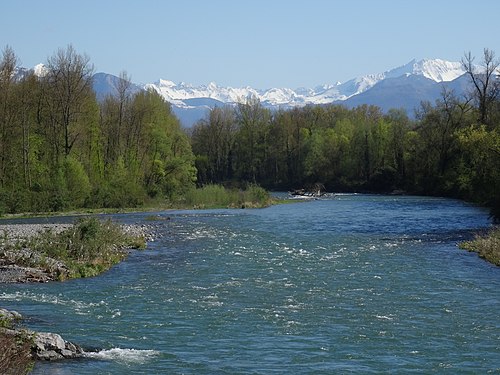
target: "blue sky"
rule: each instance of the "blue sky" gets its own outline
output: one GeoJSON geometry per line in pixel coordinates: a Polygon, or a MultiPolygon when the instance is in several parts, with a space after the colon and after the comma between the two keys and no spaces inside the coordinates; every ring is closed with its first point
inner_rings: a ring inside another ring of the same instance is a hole
{"type": "Polygon", "coordinates": [[[72,44],[78,52],[88,54],[96,70],[117,75],[126,70],[134,82],[147,83],[161,79],[204,85],[212,81],[224,86],[250,86],[263,89],[273,87],[313,87],[320,84],[342,82],[360,75],[380,72],[406,63],[415,58],[440,58],[458,62],[466,50],[479,58],[484,47],[492,49],[500,56],[500,0],[463,0],[371,0],[247,0],[84,0],[13,0],[3,1],[0,28],[0,49],[11,45],[24,66],[31,67],[45,60],[59,48],[72,44]]]}

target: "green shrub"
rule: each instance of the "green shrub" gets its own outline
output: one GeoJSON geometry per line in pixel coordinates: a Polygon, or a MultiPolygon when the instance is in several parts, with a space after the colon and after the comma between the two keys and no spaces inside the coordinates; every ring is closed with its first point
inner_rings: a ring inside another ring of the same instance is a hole
{"type": "Polygon", "coordinates": [[[268,191],[257,185],[253,184],[249,186],[245,192],[248,197],[247,201],[248,201],[253,205],[255,205],[259,207],[262,207],[270,204],[270,195],[268,191]]]}
{"type": "MultiPolygon", "coordinates": [[[[120,226],[110,221],[101,221],[93,217],[78,220],[74,226],[58,234],[51,231],[47,231],[29,240],[26,246],[48,257],[61,260],[67,265],[70,271],[69,277],[83,277],[94,276],[106,270],[123,259],[126,255],[125,248],[145,248],[145,239],[141,236],[135,236],[124,233],[120,226]]],[[[66,275],[58,275],[63,279],[66,275]]]]}
{"type": "Polygon", "coordinates": [[[477,235],[474,240],[461,243],[460,247],[466,250],[471,251],[477,252],[480,257],[500,267],[500,227],[496,227],[488,233],[484,235],[477,235]]]}
{"type": "Polygon", "coordinates": [[[197,208],[226,208],[230,207],[234,208],[257,207],[263,207],[270,204],[270,197],[268,192],[264,189],[256,185],[249,185],[247,189],[243,190],[223,188],[223,186],[211,184],[197,189],[193,189],[187,192],[184,197],[185,206],[197,208]]]}
{"type": "Polygon", "coordinates": [[[206,185],[206,186],[188,191],[185,195],[185,203],[189,206],[197,208],[218,207],[225,207],[229,206],[234,199],[233,192],[226,189],[220,185],[206,185]]]}

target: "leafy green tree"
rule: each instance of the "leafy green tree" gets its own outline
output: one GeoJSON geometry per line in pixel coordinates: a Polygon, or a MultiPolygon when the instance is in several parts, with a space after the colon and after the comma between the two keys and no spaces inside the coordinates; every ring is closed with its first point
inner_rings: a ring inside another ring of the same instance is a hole
{"type": "Polygon", "coordinates": [[[238,155],[236,162],[236,168],[240,179],[244,181],[253,182],[260,180],[267,155],[267,144],[270,125],[271,115],[269,110],[265,109],[257,98],[251,97],[244,103],[239,103],[237,109],[236,115],[239,126],[239,131],[236,140],[236,144],[238,155]]]}
{"type": "Polygon", "coordinates": [[[66,199],[69,208],[76,208],[83,207],[88,199],[91,192],[91,184],[82,164],[77,160],[70,156],[70,157],[65,158],[63,165],[65,188],[67,197],[66,199]]]}
{"type": "Polygon", "coordinates": [[[12,148],[12,133],[15,129],[16,121],[16,108],[17,104],[15,98],[15,80],[14,75],[18,60],[12,48],[6,45],[2,53],[2,58],[0,62],[0,186],[5,186],[8,178],[8,173],[7,169],[12,163],[12,154],[14,151],[12,148]]]}
{"type": "Polygon", "coordinates": [[[488,130],[485,125],[471,125],[468,127],[460,130],[457,134],[461,163],[459,171],[458,182],[461,197],[470,200],[492,207],[493,211],[498,218],[500,214],[500,172],[498,167],[500,164],[500,134],[498,129],[488,130]]]}
{"type": "Polygon", "coordinates": [[[185,189],[190,188],[196,178],[196,171],[193,166],[194,158],[187,135],[183,132],[178,121],[172,113],[170,107],[158,93],[151,91],[138,93],[133,100],[133,110],[136,115],[132,123],[131,136],[128,141],[129,149],[127,162],[136,166],[136,171],[144,174],[143,180],[150,195],[154,196],[161,193],[171,198],[180,193],[185,189]]]}
{"type": "Polygon", "coordinates": [[[233,175],[233,163],[232,156],[234,152],[234,148],[236,129],[235,113],[232,107],[228,106],[216,107],[209,112],[207,120],[202,120],[195,125],[191,136],[192,141],[193,151],[199,155],[205,155],[208,168],[202,172],[206,176],[199,182],[206,183],[210,183],[223,181],[231,179],[233,175]]]}

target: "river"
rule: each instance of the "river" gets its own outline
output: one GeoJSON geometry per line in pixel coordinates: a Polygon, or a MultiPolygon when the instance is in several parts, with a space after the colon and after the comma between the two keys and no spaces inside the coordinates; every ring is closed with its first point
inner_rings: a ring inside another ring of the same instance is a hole
{"type": "Polygon", "coordinates": [[[60,333],[65,339],[81,344],[88,352],[85,359],[37,364],[32,374],[268,374],[397,373],[483,373],[500,371],[500,269],[457,247],[458,242],[491,225],[487,211],[459,201],[439,198],[360,195],[338,195],[332,198],[252,210],[171,211],[154,213],[160,220],[150,221],[151,213],[114,215],[114,219],[125,223],[154,224],[160,235],[145,251],[133,251],[128,259],[99,277],[58,283],[11,285],[0,285],[0,306],[21,312],[27,318],[26,325],[35,330],[60,333]]]}

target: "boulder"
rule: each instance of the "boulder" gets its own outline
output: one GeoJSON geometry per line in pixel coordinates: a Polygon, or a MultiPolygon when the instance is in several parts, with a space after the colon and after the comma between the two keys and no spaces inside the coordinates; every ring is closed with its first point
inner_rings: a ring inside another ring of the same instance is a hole
{"type": "Polygon", "coordinates": [[[16,311],[11,311],[1,308],[0,309],[0,318],[7,319],[5,320],[12,321],[20,320],[22,319],[22,315],[16,311]]]}
{"type": "Polygon", "coordinates": [[[39,360],[50,360],[48,361],[81,357],[83,354],[83,349],[77,345],[63,339],[60,335],[52,333],[37,332],[34,336],[33,345],[33,358],[39,360]]]}
{"type": "Polygon", "coordinates": [[[22,319],[22,315],[17,312],[0,308],[0,318],[6,320],[10,323],[8,328],[0,327],[0,334],[14,336],[23,341],[30,340],[32,357],[36,360],[46,360],[50,361],[55,360],[77,358],[83,356],[84,350],[79,346],[71,342],[64,340],[59,334],[43,332],[37,332],[20,328],[10,327],[14,321],[22,319]]]}

